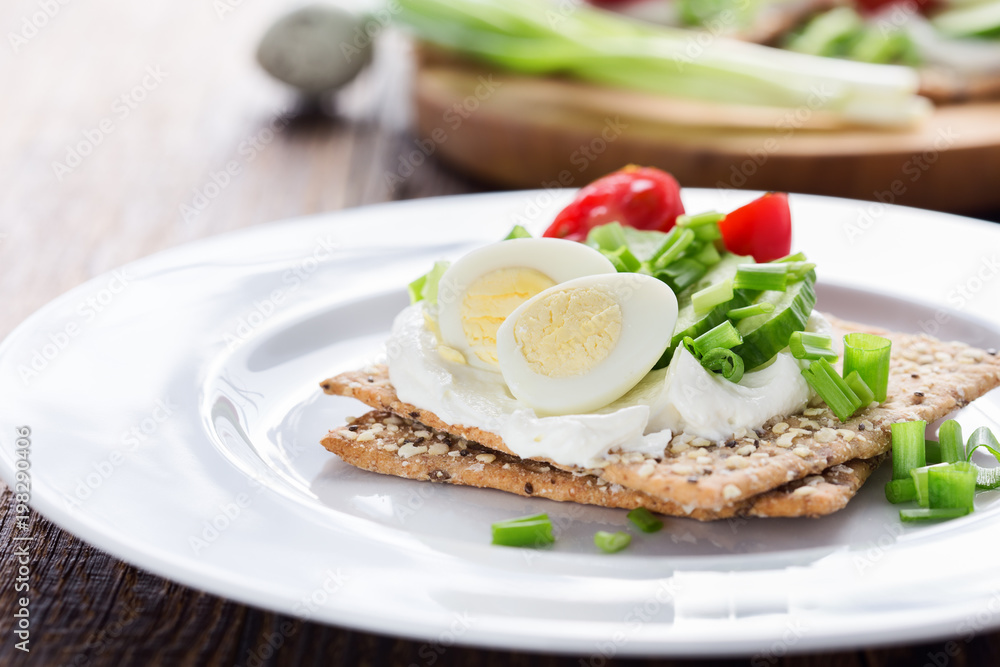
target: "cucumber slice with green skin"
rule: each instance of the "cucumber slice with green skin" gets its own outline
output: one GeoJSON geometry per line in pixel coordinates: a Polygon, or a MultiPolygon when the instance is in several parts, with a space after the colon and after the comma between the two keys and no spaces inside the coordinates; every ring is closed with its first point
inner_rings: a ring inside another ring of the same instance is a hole
{"type": "Polygon", "coordinates": [[[752,258],[737,255],[727,254],[715,265],[709,269],[703,278],[683,291],[678,296],[678,317],[670,345],[654,368],[662,368],[668,365],[675,349],[686,336],[696,338],[724,321],[729,310],[749,305],[760,292],[745,290],[735,290],[733,299],[717,306],[705,315],[696,313],[692,304],[691,298],[694,293],[706,287],[735,277],[738,265],[753,262],[752,258]]]}
{"type": "Polygon", "coordinates": [[[814,271],[810,271],[803,280],[789,285],[785,292],[767,291],[759,294],[753,303],[770,302],[776,307],[772,313],[759,315],[741,320],[736,324],[736,328],[743,337],[743,343],[732,350],[743,358],[747,372],[766,363],[788,345],[792,332],[804,330],[816,301],[814,287],[816,276],[814,271]]]}

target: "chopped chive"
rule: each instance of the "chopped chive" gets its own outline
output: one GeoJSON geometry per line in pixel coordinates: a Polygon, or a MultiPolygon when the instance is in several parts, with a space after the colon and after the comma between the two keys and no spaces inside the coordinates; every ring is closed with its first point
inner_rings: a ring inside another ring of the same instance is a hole
{"type": "Polygon", "coordinates": [[[694,339],[693,346],[697,353],[697,358],[702,358],[708,352],[716,348],[720,348],[729,349],[741,344],[743,340],[741,335],[729,320],[724,320],[723,322],[710,330],[694,339]]]}
{"type": "Polygon", "coordinates": [[[725,219],[726,215],[718,212],[711,211],[693,215],[687,215],[683,214],[677,217],[676,224],[679,226],[693,228],[710,224],[717,224],[725,219]]]}
{"type": "Polygon", "coordinates": [[[691,298],[691,302],[697,315],[702,315],[709,312],[719,305],[733,299],[734,295],[734,288],[732,280],[726,280],[721,282],[711,285],[693,294],[691,298]]]}
{"type": "Polygon", "coordinates": [[[631,535],[621,531],[612,533],[605,531],[598,531],[594,536],[594,542],[596,546],[606,553],[615,553],[623,550],[631,543],[631,535]]]}
{"type": "Polygon", "coordinates": [[[865,333],[851,333],[844,336],[844,372],[845,376],[856,370],[874,394],[876,400],[880,403],[886,400],[891,350],[891,341],[883,337],[865,333]]]}
{"type": "Polygon", "coordinates": [[[499,522],[492,524],[492,543],[496,545],[522,547],[528,546],[533,547],[548,545],[555,541],[552,531],[552,524],[547,514],[538,514],[499,522]]]}
{"type": "Polygon", "coordinates": [[[656,518],[650,511],[643,507],[639,507],[628,512],[627,517],[638,529],[645,533],[654,533],[663,528],[663,522],[656,518]]]}
{"type": "Polygon", "coordinates": [[[703,367],[711,372],[720,374],[726,379],[734,383],[738,383],[742,379],[745,368],[745,363],[741,357],[730,349],[726,349],[721,347],[717,347],[707,352],[702,359],[701,363],[703,367]]]}
{"type": "Polygon", "coordinates": [[[677,260],[664,269],[656,273],[655,277],[666,283],[676,293],[680,292],[694,284],[707,273],[708,267],[692,258],[683,258],[677,260]]]}
{"type": "Polygon", "coordinates": [[[674,227],[664,240],[660,247],[655,251],[649,260],[649,264],[656,270],[662,270],[678,258],[691,244],[695,239],[695,233],[690,229],[679,227],[674,227]]]}
{"type": "Polygon", "coordinates": [[[613,222],[592,228],[589,232],[586,240],[588,245],[595,246],[598,250],[611,251],[615,251],[624,246],[627,246],[627,241],[621,224],[617,222],[613,222]]]}
{"type": "Polygon", "coordinates": [[[618,272],[634,273],[639,270],[641,263],[633,254],[627,246],[623,245],[612,251],[602,249],[598,249],[602,254],[612,262],[618,272]]]}
{"type": "Polygon", "coordinates": [[[907,509],[900,510],[900,519],[904,522],[911,522],[933,520],[947,520],[961,517],[969,514],[971,510],[964,508],[939,508],[935,509],[923,508],[907,509]]]}
{"type": "Polygon", "coordinates": [[[786,256],[772,261],[772,263],[804,262],[808,259],[805,254],[801,252],[797,252],[786,256]]]}
{"type": "Polygon", "coordinates": [[[956,420],[947,420],[941,424],[938,435],[940,447],[940,460],[949,463],[967,460],[965,449],[965,443],[962,432],[961,426],[956,420]]]}
{"type": "Polygon", "coordinates": [[[813,360],[822,358],[831,361],[836,361],[838,357],[837,353],[832,350],[833,344],[832,337],[821,334],[798,331],[791,333],[789,344],[790,349],[795,359],[806,359],[813,360]]]}
{"type": "Polygon", "coordinates": [[[761,291],[771,290],[778,291],[785,291],[787,287],[788,275],[787,264],[779,263],[767,263],[763,264],[739,264],[734,281],[734,288],[761,291]]]}
{"type": "Polygon", "coordinates": [[[853,371],[845,377],[845,381],[851,389],[858,397],[861,402],[861,407],[863,408],[871,404],[874,400],[874,394],[870,388],[856,371],[853,371]]]}
{"type": "Polygon", "coordinates": [[[894,504],[916,500],[917,498],[917,491],[914,479],[907,479],[893,480],[887,483],[885,487],[885,494],[888,501],[894,504]]]}
{"type": "Polygon", "coordinates": [[[824,358],[815,361],[807,368],[801,371],[808,383],[827,404],[842,423],[850,418],[861,405],[860,400],[843,379],[824,358]]]}
{"type": "Polygon", "coordinates": [[[974,499],[976,487],[976,471],[971,464],[964,462],[959,462],[929,467],[928,472],[928,491],[929,505],[930,509],[949,508],[964,508],[970,511],[974,508],[974,499]]]}
{"type": "Polygon", "coordinates": [[[703,247],[697,254],[693,256],[693,259],[708,267],[713,266],[721,260],[721,256],[713,243],[706,243],[703,247]]]}
{"type": "Polygon", "coordinates": [[[893,468],[893,479],[905,479],[909,477],[912,469],[926,467],[925,435],[926,421],[916,421],[895,423],[891,425],[892,464],[893,468]]]}
{"type": "Polygon", "coordinates": [[[427,274],[424,274],[408,284],[407,288],[411,305],[419,302],[423,300],[423,292],[427,279],[427,274]]]}
{"type": "Polygon", "coordinates": [[[532,238],[531,234],[521,225],[515,225],[508,234],[503,240],[509,240],[523,238],[532,238]]]}
{"type": "Polygon", "coordinates": [[[768,302],[759,303],[740,308],[734,309],[727,312],[727,317],[732,320],[739,320],[763,314],[771,314],[775,309],[775,304],[768,302]]]}

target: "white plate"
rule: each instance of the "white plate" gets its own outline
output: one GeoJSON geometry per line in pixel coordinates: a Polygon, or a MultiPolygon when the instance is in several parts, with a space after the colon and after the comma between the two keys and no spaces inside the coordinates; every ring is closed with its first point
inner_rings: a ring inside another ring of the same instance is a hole
{"type": "MultiPolygon", "coordinates": [[[[240,601],[335,624],[430,641],[433,649],[453,643],[598,655],[769,654],[927,639],[1000,625],[1000,577],[994,567],[1000,512],[991,494],[980,495],[975,515],[936,526],[904,527],[882,497],[883,469],[846,510],[822,520],[670,521],[661,534],[637,537],[628,551],[611,557],[594,552],[594,530],[625,525],[624,512],[384,477],[352,469],[322,449],[317,440],[362,405],[320,394],[318,381],[376,355],[395,312],[406,303],[405,283],[438,259],[502,237],[514,221],[542,226],[570,193],[528,192],[434,199],[360,209],[255,228],[163,252],[73,289],[28,319],[0,346],[0,389],[3,478],[13,480],[15,426],[31,426],[32,505],[56,524],[122,559],[173,580],[240,601]],[[551,552],[490,547],[491,521],[546,510],[557,525],[558,543],[551,552]]],[[[941,214],[800,195],[793,198],[796,244],[820,266],[820,306],[845,317],[910,331],[939,325],[941,334],[987,347],[1000,342],[1000,280],[992,279],[1000,227],[941,214]],[[943,309],[961,284],[967,293],[961,312],[943,309]]],[[[754,195],[691,190],[684,194],[689,210],[730,209],[754,195]]],[[[995,392],[962,411],[965,427],[1000,423],[1000,396],[995,392]]]]}

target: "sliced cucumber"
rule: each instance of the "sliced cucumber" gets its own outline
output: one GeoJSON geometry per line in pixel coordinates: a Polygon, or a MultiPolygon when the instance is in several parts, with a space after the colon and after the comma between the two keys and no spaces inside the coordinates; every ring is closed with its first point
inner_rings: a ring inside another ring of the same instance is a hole
{"type": "Polygon", "coordinates": [[[732,350],[743,358],[747,372],[767,362],[788,345],[792,332],[804,330],[816,300],[814,288],[816,276],[814,271],[810,271],[803,280],[790,284],[785,292],[771,291],[760,293],[752,303],[768,302],[776,306],[772,313],[759,315],[741,320],[736,325],[738,331],[743,337],[743,343],[732,350]]]}
{"type": "Polygon", "coordinates": [[[727,311],[748,305],[760,293],[746,290],[735,290],[733,299],[717,306],[708,313],[701,315],[696,313],[691,301],[692,294],[706,287],[733,278],[739,264],[754,261],[749,257],[727,254],[698,281],[681,292],[678,296],[678,317],[670,345],[654,368],[662,368],[668,365],[675,349],[684,337],[696,338],[727,319],[727,311]]]}

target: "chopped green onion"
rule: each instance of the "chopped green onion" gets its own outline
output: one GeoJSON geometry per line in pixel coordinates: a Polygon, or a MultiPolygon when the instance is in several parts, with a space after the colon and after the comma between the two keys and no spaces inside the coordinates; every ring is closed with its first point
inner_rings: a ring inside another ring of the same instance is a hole
{"type": "Polygon", "coordinates": [[[532,238],[532,236],[523,226],[519,225],[515,225],[508,234],[503,240],[509,240],[523,238],[532,238]]]}
{"type": "Polygon", "coordinates": [[[853,371],[845,377],[845,381],[851,389],[858,397],[861,402],[862,408],[870,405],[874,400],[874,394],[867,384],[856,371],[853,371]]]}
{"type": "Polygon", "coordinates": [[[732,320],[739,320],[759,315],[772,313],[775,309],[775,304],[768,302],[759,303],[740,308],[734,309],[727,312],[727,317],[732,320]]]}
{"type": "Polygon", "coordinates": [[[586,240],[587,244],[595,247],[599,250],[615,251],[624,246],[628,246],[628,243],[621,224],[617,222],[614,222],[594,227],[589,232],[586,240]]]}
{"type": "Polygon", "coordinates": [[[815,360],[808,368],[802,370],[802,374],[808,383],[827,404],[842,423],[850,418],[861,405],[861,401],[826,359],[815,360]]]}
{"type": "Polygon", "coordinates": [[[693,294],[691,298],[691,302],[697,315],[702,315],[709,312],[719,305],[733,299],[734,293],[734,285],[732,280],[726,280],[709,286],[693,294]]]}
{"type": "Polygon", "coordinates": [[[823,358],[829,361],[837,361],[838,355],[832,350],[833,344],[832,337],[827,335],[800,331],[795,331],[790,335],[789,346],[794,358],[814,360],[823,358]]]}
{"type": "Polygon", "coordinates": [[[606,553],[615,553],[623,550],[631,543],[631,535],[625,532],[616,532],[598,531],[594,536],[594,542],[596,546],[606,553]]]}
{"type": "Polygon", "coordinates": [[[663,522],[656,518],[650,511],[643,507],[639,507],[628,512],[627,517],[638,529],[645,533],[654,533],[663,528],[663,522]]]}
{"type": "MultiPolygon", "coordinates": [[[[1000,445],[990,429],[981,426],[972,433],[967,444],[967,460],[971,461],[974,452],[980,448],[984,448],[992,454],[996,460],[1000,463],[1000,445]]],[[[1000,488],[1000,468],[984,468],[977,466],[978,474],[977,486],[981,489],[990,490],[1000,488]]]]}
{"type": "Polygon", "coordinates": [[[933,520],[947,520],[961,517],[969,514],[971,510],[964,508],[939,508],[935,509],[923,508],[907,509],[900,510],[900,519],[904,522],[911,522],[933,520]]]}
{"type": "Polygon", "coordinates": [[[420,302],[423,298],[423,290],[427,280],[427,274],[424,274],[408,284],[407,288],[411,305],[420,302]]]}
{"type": "Polygon", "coordinates": [[[701,358],[711,350],[718,348],[730,349],[742,343],[743,340],[741,335],[729,320],[724,320],[723,322],[693,340],[693,345],[697,353],[696,357],[701,358]]]}
{"type": "Polygon", "coordinates": [[[707,224],[692,228],[695,234],[696,241],[707,242],[712,242],[722,238],[722,234],[718,224],[707,224]]]}
{"type": "Polygon", "coordinates": [[[788,273],[788,265],[781,263],[766,263],[764,264],[745,264],[739,265],[734,281],[734,288],[761,291],[771,290],[778,291],[785,291],[787,287],[788,273]]]}
{"type": "Polygon", "coordinates": [[[895,423],[891,425],[891,435],[893,476],[895,480],[909,478],[911,470],[926,466],[925,435],[926,421],[916,421],[895,423]]]}
{"type": "Polygon", "coordinates": [[[933,509],[946,508],[963,508],[973,510],[977,476],[975,470],[971,464],[964,462],[955,463],[933,466],[928,469],[928,486],[929,508],[933,509]]]}
{"type": "Polygon", "coordinates": [[[693,215],[689,215],[683,214],[677,217],[676,224],[679,226],[693,228],[705,225],[716,224],[722,221],[726,216],[725,214],[712,211],[693,215]]]}
{"type": "Polygon", "coordinates": [[[707,273],[708,267],[694,259],[688,258],[683,258],[677,260],[664,269],[656,273],[655,277],[666,283],[676,293],[680,292],[694,284],[707,273]]]}
{"type": "Polygon", "coordinates": [[[967,460],[965,449],[965,443],[962,432],[961,426],[956,420],[947,420],[941,424],[938,435],[940,447],[940,460],[944,462],[950,463],[967,460]]]}
{"type": "Polygon", "coordinates": [[[851,7],[838,7],[827,11],[816,14],[799,32],[786,41],[784,45],[789,50],[816,56],[834,57],[841,55],[863,30],[865,20],[851,7]]]}
{"type": "MultiPolygon", "coordinates": [[[[909,474],[911,479],[914,483],[917,496],[917,502],[922,507],[929,507],[928,480],[928,471],[931,466],[924,466],[911,469],[909,474]]],[[[946,465],[944,464],[934,464],[937,465],[946,465]]]]}
{"type": "Polygon", "coordinates": [[[654,252],[649,261],[654,270],[661,270],[665,268],[678,258],[691,244],[695,239],[695,233],[690,229],[678,227],[674,227],[664,240],[660,247],[654,252]]]}
{"type": "Polygon", "coordinates": [[[925,440],[925,458],[928,465],[938,464],[943,462],[940,445],[937,441],[929,440],[925,440]]]}
{"type": "Polygon", "coordinates": [[[698,253],[693,256],[693,259],[708,267],[713,266],[721,260],[721,256],[713,243],[706,243],[698,253]]]}
{"type": "Polygon", "coordinates": [[[534,547],[552,544],[555,540],[552,531],[552,524],[546,513],[507,520],[492,524],[492,543],[496,545],[520,547],[530,546],[534,547]]]}
{"type": "Polygon", "coordinates": [[[633,273],[638,271],[641,266],[641,262],[634,256],[627,246],[622,245],[614,251],[602,249],[599,250],[604,256],[610,260],[618,272],[633,273]]]}
{"type": "Polygon", "coordinates": [[[891,352],[891,341],[880,336],[866,333],[851,333],[844,336],[844,372],[845,376],[856,370],[875,395],[875,400],[880,403],[886,400],[891,352]]]}
{"type": "Polygon", "coordinates": [[[734,383],[738,383],[742,379],[746,365],[740,356],[730,349],[726,349],[721,347],[717,347],[707,352],[703,357],[701,361],[703,367],[711,372],[720,374],[726,379],[734,383]]]}
{"type": "Polygon", "coordinates": [[[681,345],[697,359],[699,359],[699,354],[694,344],[694,340],[691,336],[686,336],[681,340],[681,345]]]}
{"type": "Polygon", "coordinates": [[[789,262],[782,264],[788,267],[787,274],[787,283],[793,283],[802,280],[812,271],[816,268],[816,264],[809,262],[789,262]]]}
{"type": "Polygon", "coordinates": [[[918,496],[915,481],[911,478],[907,479],[893,480],[887,483],[885,489],[885,494],[888,501],[894,504],[916,500],[918,496]]]}

